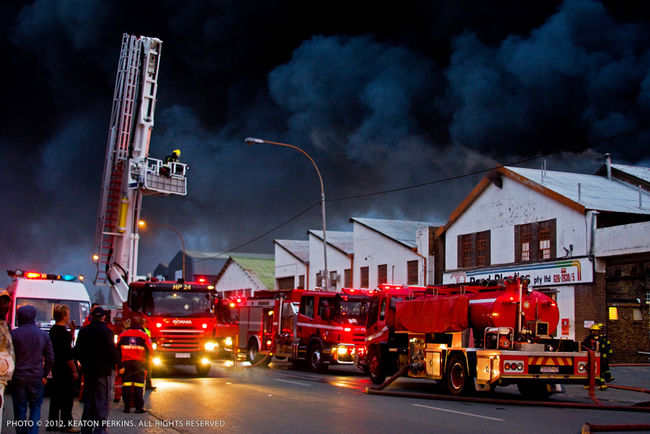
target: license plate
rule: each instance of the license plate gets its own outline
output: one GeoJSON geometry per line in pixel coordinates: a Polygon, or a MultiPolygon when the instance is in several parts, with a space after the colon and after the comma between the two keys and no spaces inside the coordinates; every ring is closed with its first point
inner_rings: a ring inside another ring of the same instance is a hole
{"type": "Polygon", "coordinates": [[[176,353],[175,356],[177,358],[189,358],[191,357],[190,353],[176,353]]]}
{"type": "Polygon", "coordinates": [[[541,367],[540,368],[540,372],[543,373],[559,373],[559,367],[555,366],[543,366],[541,367]]]}

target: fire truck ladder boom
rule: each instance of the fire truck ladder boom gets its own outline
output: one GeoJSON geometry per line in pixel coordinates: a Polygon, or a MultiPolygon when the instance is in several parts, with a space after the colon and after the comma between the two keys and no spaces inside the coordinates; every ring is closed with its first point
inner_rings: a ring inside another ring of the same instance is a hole
{"type": "Polygon", "coordinates": [[[103,175],[95,237],[95,260],[97,267],[94,283],[100,285],[111,285],[115,302],[127,300],[128,284],[137,278],[138,224],[143,195],[186,195],[186,164],[178,162],[167,163],[148,157],[151,133],[153,128],[159,66],[162,43],[159,39],[124,34],[119,58],[103,175]]]}

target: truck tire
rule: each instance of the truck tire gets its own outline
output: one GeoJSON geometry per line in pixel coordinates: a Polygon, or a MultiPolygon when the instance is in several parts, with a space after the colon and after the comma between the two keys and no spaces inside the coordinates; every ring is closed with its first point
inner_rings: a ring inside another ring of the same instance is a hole
{"type": "Polygon", "coordinates": [[[551,393],[548,389],[546,384],[542,383],[521,383],[516,385],[520,393],[525,399],[530,400],[545,400],[550,397],[551,393]]]}
{"type": "Polygon", "coordinates": [[[327,371],[328,365],[323,362],[322,357],[322,345],[319,343],[313,343],[309,348],[307,354],[307,369],[312,372],[323,372],[327,371]]]}
{"type": "Polygon", "coordinates": [[[212,365],[208,364],[205,365],[201,363],[197,363],[195,367],[196,367],[197,375],[201,377],[207,376],[210,371],[212,365]]]}
{"type": "Polygon", "coordinates": [[[375,347],[371,347],[368,352],[367,359],[367,366],[368,374],[373,384],[380,385],[385,381],[386,375],[385,368],[381,359],[380,351],[375,347]]]}
{"type": "Polygon", "coordinates": [[[456,396],[470,392],[472,382],[469,377],[466,360],[462,355],[454,354],[449,359],[445,373],[445,381],[446,387],[450,394],[456,396]]]}
{"type": "Polygon", "coordinates": [[[252,364],[260,360],[259,348],[257,343],[254,339],[249,342],[249,343],[247,347],[247,351],[246,356],[247,356],[247,360],[252,364]]]}

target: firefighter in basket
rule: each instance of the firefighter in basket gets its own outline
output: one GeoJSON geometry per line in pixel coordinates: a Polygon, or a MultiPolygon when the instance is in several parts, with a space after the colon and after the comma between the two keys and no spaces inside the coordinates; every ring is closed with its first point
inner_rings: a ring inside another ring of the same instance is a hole
{"type": "Polygon", "coordinates": [[[609,360],[613,353],[610,341],[604,332],[603,328],[604,328],[603,324],[595,324],[590,327],[590,333],[584,340],[582,344],[586,348],[600,352],[601,376],[596,380],[601,389],[606,389],[605,382],[612,382],[614,379],[609,368],[609,360]]]}

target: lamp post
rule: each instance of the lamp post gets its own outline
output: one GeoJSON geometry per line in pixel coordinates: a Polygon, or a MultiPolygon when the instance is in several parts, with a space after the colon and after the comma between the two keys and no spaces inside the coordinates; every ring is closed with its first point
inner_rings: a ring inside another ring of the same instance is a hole
{"type": "Polygon", "coordinates": [[[321,212],[323,232],[323,247],[324,267],[322,281],[322,288],[327,291],[329,287],[328,280],[327,253],[327,241],[326,224],[325,201],[324,183],[319,169],[315,162],[309,154],[299,147],[285,143],[272,141],[256,138],[249,137],[244,140],[248,145],[260,144],[264,143],[279,146],[295,149],[309,159],[317,173],[319,179],[321,191],[321,212]]]}
{"type": "Polygon", "coordinates": [[[139,219],[138,224],[139,227],[144,228],[148,225],[154,227],[162,227],[168,229],[172,231],[177,235],[180,240],[182,248],[182,279],[185,280],[185,245],[184,240],[182,236],[178,230],[171,226],[165,224],[155,223],[149,223],[139,219]]]}

